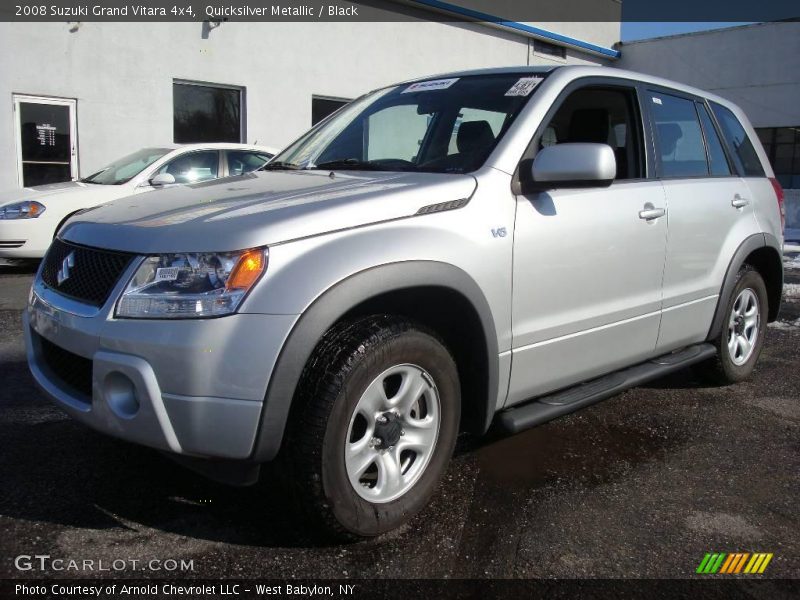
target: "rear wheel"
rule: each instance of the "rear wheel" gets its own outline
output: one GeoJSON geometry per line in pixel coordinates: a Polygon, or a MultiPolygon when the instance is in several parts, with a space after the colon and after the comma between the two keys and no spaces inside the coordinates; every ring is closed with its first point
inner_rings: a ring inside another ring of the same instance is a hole
{"type": "Polygon", "coordinates": [[[298,407],[290,423],[285,447],[287,474],[299,504],[322,530],[343,539],[374,536],[402,525],[427,504],[447,466],[455,445],[460,415],[460,392],[456,366],[449,352],[435,334],[407,320],[386,316],[375,316],[336,326],[323,340],[305,368],[295,401],[298,407]]]}
{"type": "Polygon", "coordinates": [[[744,265],[737,275],[737,281],[726,308],[726,317],[719,337],[713,341],[718,351],[717,356],[701,366],[705,375],[713,382],[723,384],[740,382],[750,376],[760,355],[766,331],[768,298],[764,281],[758,272],[749,265],[744,265]]]}

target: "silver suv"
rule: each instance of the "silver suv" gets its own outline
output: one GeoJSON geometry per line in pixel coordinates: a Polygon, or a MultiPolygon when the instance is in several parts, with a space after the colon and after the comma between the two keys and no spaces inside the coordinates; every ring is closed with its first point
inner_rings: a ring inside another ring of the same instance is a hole
{"type": "Polygon", "coordinates": [[[782,284],[782,193],[752,128],[741,110],[726,100],[680,84],[621,70],[587,67],[519,68],[454,73],[385,87],[357,99],[302,136],[259,172],[115,201],[72,218],[54,241],[36,276],[24,320],[30,368],[40,387],[75,419],[110,435],[165,451],[190,467],[230,483],[253,483],[262,463],[277,459],[297,500],[323,529],[343,537],[374,536],[400,525],[425,506],[446,469],[459,431],[484,433],[491,425],[513,433],[585,407],[642,382],[693,364],[719,382],[738,382],[751,374],[763,346],[766,324],[778,314],[782,284]]]}

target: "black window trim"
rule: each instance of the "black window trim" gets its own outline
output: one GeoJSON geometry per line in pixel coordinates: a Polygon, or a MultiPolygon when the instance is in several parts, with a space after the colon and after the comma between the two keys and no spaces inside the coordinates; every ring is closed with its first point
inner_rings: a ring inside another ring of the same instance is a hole
{"type": "Polygon", "coordinates": [[[704,142],[706,149],[706,153],[709,171],[709,177],[714,178],[718,178],[739,177],[738,169],[731,155],[731,151],[728,144],[727,144],[720,126],[713,112],[708,105],[706,98],[700,98],[695,101],[695,108],[698,115],[704,142]],[[722,148],[730,174],[726,175],[715,175],[711,173],[712,165],[708,135],[700,112],[701,108],[705,110],[710,120],[722,148]]]}
{"type": "Polygon", "coordinates": [[[587,87],[618,88],[632,94],[634,108],[638,113],[633,119],[641,138],[643,152],[639,152],[640,169],[644,172],[644,177],[613,181],[610,187],[656,180],[653,168],[655,159],[654,148],[647,140],[652,140],[651,121],[643,106],[643,85],[636,80],[607,76],[593,76],[575,78],[563,87],[534,132],[512,176],[511,188],[514,195],[528,195],[536,192],[525,190],[520,175],[524,169],[529,169],[536,155],[538,143],[546,127],[569,96],[576,91],[587,87]]]}
{"type": "Polygon", "coordinates": [[[657,130],[651,101],[646,103],[651,127],[654,156],[654,162],[656,173],[655,178],[661,181],[739,178],[738,170],[731,163],[731,158],[727,141],[725,137],[721,135],[720,128],[712,111],[709,111],[723,146],[731,171],[730,175],[711,175],[711,166],[709,158],[709,152],[701,119],[697,109],[696,103],[706,103],[707,99],[697,95],[672,88],[653,84],[644,84],[643,86],[647,94],[663,94],[677,97],[692,102],[701,131],[707,163],[707,173],[703,175],[679,176],[664,176],[660,153],[656,151],[657,145],[657,130]]]}

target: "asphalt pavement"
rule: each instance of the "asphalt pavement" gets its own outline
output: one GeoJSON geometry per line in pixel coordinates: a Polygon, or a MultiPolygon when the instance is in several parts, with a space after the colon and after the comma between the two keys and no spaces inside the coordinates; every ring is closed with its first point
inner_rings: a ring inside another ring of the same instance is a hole
{"type": "Polygon", "coordinates": [[[775,554],[763,577],[799,578],[800,570],[800,258],[794,257],[787,271],[786,296],[779,322],[770,326],[761,360],[751,381],[728,387],[707,387],[689,370],[622,394],[583,411],[512,437],[464,438],[432,504],[406,527],[375,540],[345,545],[322,544],[300,535],[288,504],[269,474],[254,488],[233,488],[212,483],[179,467],[156,452],[100,435],[70,420],[35,389],[25,361],[20,317],[32,276],[31,266],[0,269],[0,577],[140,577],[471,578],[692,577],[706,552],[765,552],[775,554]],[[48,555],[66,562],[30,566],[18,556],[48,555]],[[97,571],[99,565],[121,565],[124,570],[97,571]],[[191,566],[173,571],[171,560],[191,566]]]}

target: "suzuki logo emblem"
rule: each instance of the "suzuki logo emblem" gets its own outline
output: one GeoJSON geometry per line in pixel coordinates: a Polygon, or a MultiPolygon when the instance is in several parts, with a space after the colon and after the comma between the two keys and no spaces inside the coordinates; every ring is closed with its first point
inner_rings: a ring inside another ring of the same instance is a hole
{"type": "Polygon", "coordinates": [[[62,262],[61,267],[57,273],[57,282],[59,286],[70,277],[70,268],[74,268],[74,252],[71,252],[62,262]]]}

